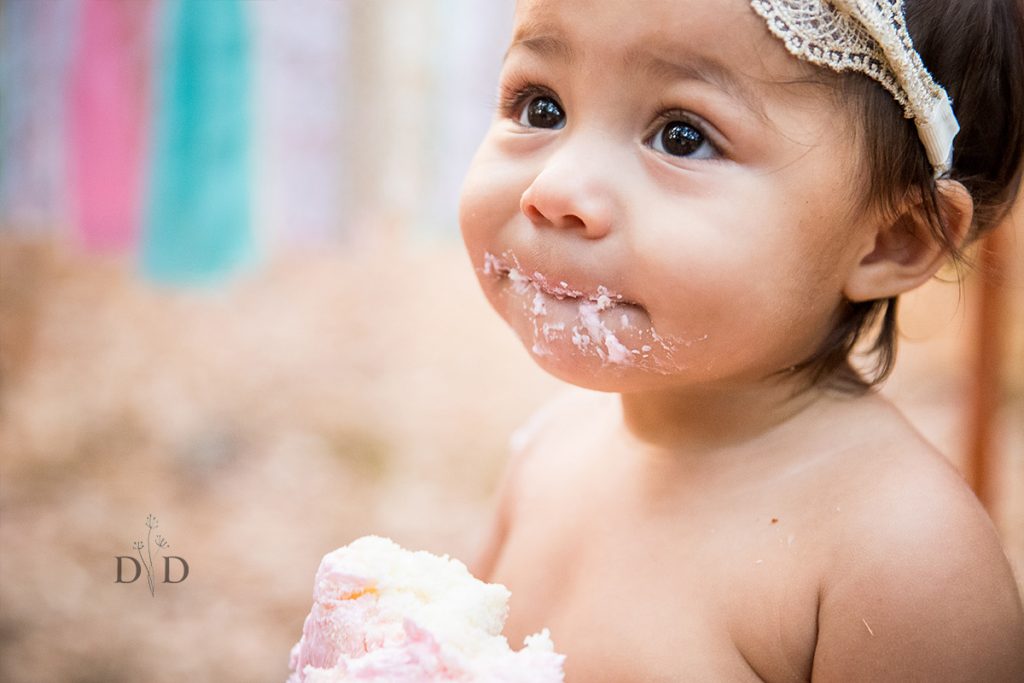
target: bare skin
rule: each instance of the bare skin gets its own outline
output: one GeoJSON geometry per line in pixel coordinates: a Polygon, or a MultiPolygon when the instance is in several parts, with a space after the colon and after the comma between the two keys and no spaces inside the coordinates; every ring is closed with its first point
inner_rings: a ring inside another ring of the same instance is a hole
{"type": "MultiPolygon", "coordinates": [[[[646,0],[642,10],[623,0],[519,0],[514,35],[500,79],[501,104],[464,184],[459,224],[484,294],[543,369],[574,385],[606,392],[559,403],[510,461],[493,532],[474,568],[477,577],[505,584],[513,592],[506,634],[513,646],[546,625],[566,660],[568,683],[675,681],[1024,681],[1024,619],[1016,586],[990,521],[954,470],[881,398],[834,397],[821,389],[797,392],[803,378],[787,370],[810,357],[830,332],[844,303],[897,297],[932,278],[946,255],[927,227],[915,192],[891,210],[861,209],[863,151],[852,134],[846,107],[776,40],[746,0],[646,0]]],[[[971,223],[972,199],[958,182],[939,180],[941,209],[950,235],[963,236],[971,223]]]]}
{"type": "Polygon", "coordinates": [[[548,626],[558,651],[566,654],[567,683],[654,681],[776,681],[845,680],[1014,681],[1024,672],[1024,620],[1014,580],[990,522],[956,472],[883,399],[820,399],[789,421],[745,443],[692,457],[641,441],[624,423],[621,403],[614,395],[582,394],[555,407],[510,464],[492,537],[473,568],[478,577],[504,584],[513,592],[505,634],[516,648],[526,635],[548,626]]]}

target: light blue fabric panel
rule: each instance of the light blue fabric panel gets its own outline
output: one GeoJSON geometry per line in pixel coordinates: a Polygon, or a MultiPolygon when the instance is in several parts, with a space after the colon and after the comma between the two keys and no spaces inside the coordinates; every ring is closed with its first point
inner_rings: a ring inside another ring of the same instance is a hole
{"type": "Polygon", "coordinates": [[[151,170],[143,245],[143,270],[151,279],[175,283],[200,283],[216,281],[253,257],[250,206],[250,108],[249,37],[244,4],[239,0],[175,0],[164,5],[162,59],[157,59],[157,87],[151,158],[151,170]]]}

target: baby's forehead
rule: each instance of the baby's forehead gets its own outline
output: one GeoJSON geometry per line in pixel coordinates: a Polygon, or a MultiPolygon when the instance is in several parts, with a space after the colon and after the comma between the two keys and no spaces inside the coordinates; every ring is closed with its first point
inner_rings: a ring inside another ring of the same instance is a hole
{"type": "MultiPolygon", "coordinates": [[[[748,0],[645,0],[641,3],[624,0],[517,0],[511,52],[518,44],[538,53],[546,60],[561,62],[570,67],[597,68],[610,77],[635,77],[639,72],[652,71],[651,66],[674,66],[701,71],[753,91],[770,88],[773,95],[784,99],[822,96],[819,85],[831,83],[830,75],[822,69],[794,58],[769,31],[763,19],[754,12],[748,0]]],[[[654,68],[653,73],[665,73],[665,68],[654,68]]]]}
{"type": "Polygon", "coordinates": [[[762,29],[763,22],[752,9],[749,0],[645,0],[638,2],[631,0],[516,0],[515,24],[571,22],[570,28],[579,28],[581,32],[596,31],[613,40],[645,39],[653,37],[670,38],[689,42],[722,33],[735,36],[744,23],[762,29]]]}
{"type": "Polygon", "coordinates": [[[784,81],[820,70],[791,56],[777,39],[770,34],[764,21],[753,10],[749,0],[644,0],[641,4],[630,0],[517,0],[513,43],[528,38],[555,38],[565,45],[567,55],[595,60],[628,57],[647,52],[671,57],[692,55],[710,58],[754,78],[784,81]]]}

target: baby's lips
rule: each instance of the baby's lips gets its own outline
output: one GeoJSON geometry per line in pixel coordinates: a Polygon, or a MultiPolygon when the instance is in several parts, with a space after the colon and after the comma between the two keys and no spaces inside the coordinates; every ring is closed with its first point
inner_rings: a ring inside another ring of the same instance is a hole
{"type": "Polygon", "coordinates": [[[547,295],[560,299],[570,298],[588,300],[594,302],[637,304],[608,285],[596,280],[585,272],[563,266],[555,268],[537,267],[536,264],[525,263],[511,250],[504,250],[499,257],[490,252],[484,253],[480,270],[485,276],[489,276],[508,279],[523,286],[535,287],[547,295]]]}

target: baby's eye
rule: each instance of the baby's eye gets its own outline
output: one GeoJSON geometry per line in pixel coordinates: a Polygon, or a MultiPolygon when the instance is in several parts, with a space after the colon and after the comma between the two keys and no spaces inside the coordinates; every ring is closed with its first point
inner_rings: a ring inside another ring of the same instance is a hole
{"type": "Polygon", "coordinates": [[[524,126],[537,128],[556,129],[562,128],[565,124],[565,115],[561,107],[555,99],[547,95],[537,95],[527,100],[517,122],[524,126]]]}
{"type": "Polygon", "coordinates": [[[673,118],[662,125],[651,138],[649,143],[655,150],[672,156],[696,159],[707,159],[716,156],[717,151],[701,129],[694,123],[684,120],[673,118]]]}

